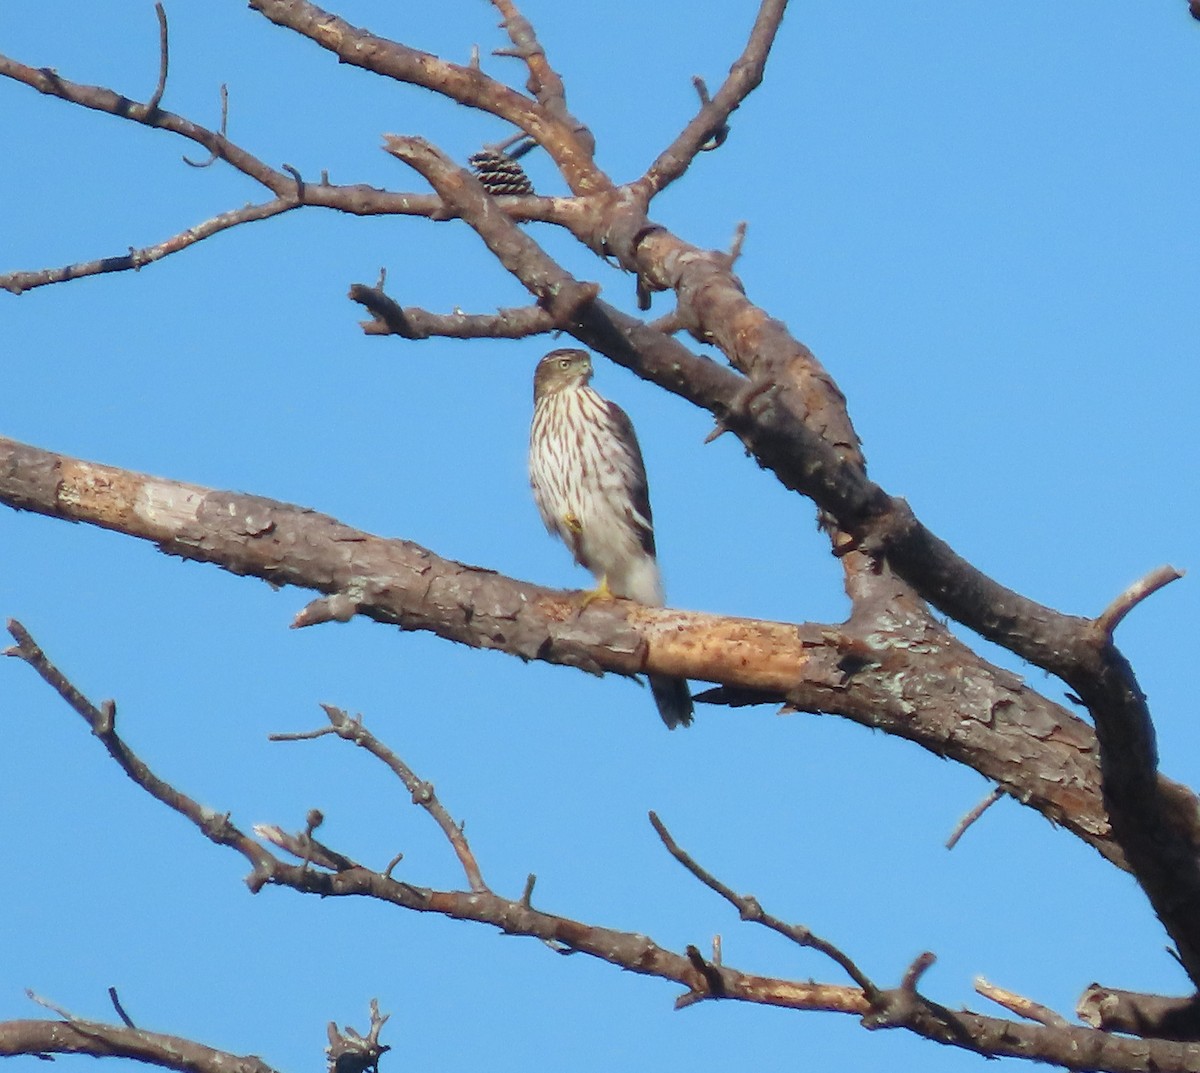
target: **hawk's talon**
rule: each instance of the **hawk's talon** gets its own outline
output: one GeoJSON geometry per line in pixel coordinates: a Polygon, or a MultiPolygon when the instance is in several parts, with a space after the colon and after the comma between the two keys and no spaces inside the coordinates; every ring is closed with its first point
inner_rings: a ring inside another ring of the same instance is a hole
{"type": "Polygon", "coordinates": [[[608,585],[607,574],[601,578],[599,583],[595,589],[585,591],[582,598],[580,609],[581,611],[585,609],[593,602],[597,600],[609,600],[616,599],[608,585]]]}
{"type": "Polygon", "coordinates": [[[578,537],[582,534],[583,528],[581,520],[573,512],[569,512],[563,516],[563,523],[567,530],[578,537]]]}

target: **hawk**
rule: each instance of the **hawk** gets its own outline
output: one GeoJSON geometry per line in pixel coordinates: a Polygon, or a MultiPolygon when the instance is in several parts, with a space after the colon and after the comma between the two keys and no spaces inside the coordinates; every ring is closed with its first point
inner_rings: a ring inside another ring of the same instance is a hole
{"type": "MultiPolygon", "coordinates": [[[[611,595],[628,598],[651,607],[664,606],[664,593],[657,561],[647,481],[642,455],[632,423],[623,410],[588,386],[594,369],[587,351],[557,348],[538,362],[534,378],[534,411],[531,429],[529,469],[535,502],[546,527],[570,548],[576,561],[589,570],[599,583],[589,599],[611,595]]],[[[648,680],[660,714],[668,728],[690,724],[694,710],[686,680],[650,674],[648,680]]]]}

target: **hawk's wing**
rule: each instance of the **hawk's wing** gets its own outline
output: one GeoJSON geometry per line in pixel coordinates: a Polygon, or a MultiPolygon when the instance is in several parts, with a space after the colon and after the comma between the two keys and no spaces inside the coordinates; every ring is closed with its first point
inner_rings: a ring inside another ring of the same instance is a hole
{"type": "Polygon", "coordinates": [[[621,448],[613,460],[628,504],[628,518],[637,533],[641,546],[648,556],[654,557],[656,552],[648,485],[643,458],[633,425],[627,414],[615,403],[607,400],[607,415],[611,428],[613,442],[621,448]]]}

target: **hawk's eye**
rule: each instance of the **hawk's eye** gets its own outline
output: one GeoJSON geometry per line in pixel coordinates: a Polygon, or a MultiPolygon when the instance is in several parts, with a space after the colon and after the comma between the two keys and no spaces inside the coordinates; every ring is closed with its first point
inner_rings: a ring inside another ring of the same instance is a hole
{"type": "Polygon", "coordinates": [[[568,370],[571,366],[571,360],[567,358],[561,358],[558,362],[560,369],[564,370],[568,370]]]}

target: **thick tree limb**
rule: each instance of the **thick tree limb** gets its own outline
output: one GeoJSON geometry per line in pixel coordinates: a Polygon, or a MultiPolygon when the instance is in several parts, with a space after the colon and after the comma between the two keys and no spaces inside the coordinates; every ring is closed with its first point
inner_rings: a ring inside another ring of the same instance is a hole
{"type": "Polygon", "coordinates": [[[1108,987],[1093,983],[1085,990],[1076,1007],[1078,1017],[1090,1026],[1113,1032],[1127,1033],[1144,1037],[1180,1040],[1200,1040],[1200,996],[1172,997],[1132,992],[1108,987]]]}
{"type": "Polygon", "coordinates": [[[430,631],[453,641],[598,672],[637,673],[644,670],[711,681],[787,702],[798,710],[832,712],[904,737],[975,768],[1016,798],[1065,826],[1119,865],[1124,860],[1113,842],[1100,799],[1094,737],[1086,724],[974,655],[942,628],[930,623],[920,636],[890,635],[886,620],[803,626],[642,607],[625,601],[593,602],[582,615],[578,598],[449,561],[407,541],[383,540],[311,511],[256,497],[213,490],[81,461],[0,439],[0,501],[13,507],[105,527],[153,542],[163,551],[283,585],[296,585],[327,594],[303,613],[300,622],[325,621],[361,614],[405,629],[430,631]]]}

